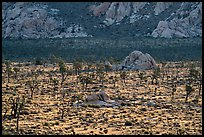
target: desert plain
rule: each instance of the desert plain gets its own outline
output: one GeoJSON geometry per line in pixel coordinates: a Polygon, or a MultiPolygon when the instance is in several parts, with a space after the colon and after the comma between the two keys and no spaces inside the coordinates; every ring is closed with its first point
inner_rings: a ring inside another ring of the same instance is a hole
{"type": "MultiPolygon", "coordinates": [[[[78,75],[71,64],[66,63],[66,68],[74,73],[66,73],[67,76],[62,83],[62,75],[58,64],[38,65],[12,62],[8,68],[3,62],[2,67],[2,134],[9,134],[32,135],[171,135],[202,135],[202,64],[199,62],[167,62],[164,64],[158,64],[160,70],[156,74],[156,79],[152,79],[156,70],[132,71],[125,71],[125,76],[121,77],[121,72],[112,70],[99,72],[97,70],[89,71],[81,71],[78,75]],[[101,106],[96,104],[80,106],[74,104],[85,102],[88,95],[96,94],[101,91],[105,91],[109,98],[121,104],[116,106],[101,106]],[[90,76],[92,79],[86,85],[80,80],[79,75],[90,76]],[[194,78],[190,73],[191,68],[198,71],[200,75],[194,78]],[[186,84],[189,84],[192,88],[186,101],[186,84]],[[12,68],[18,68],[15,72],[12,68]],[[17,112],[15,115],[15,108],[17,112]],[[8,76],[8,71],[10,71],[8,76]]],[[[81,70],[87,70],[85,64],[81,70]]]]}

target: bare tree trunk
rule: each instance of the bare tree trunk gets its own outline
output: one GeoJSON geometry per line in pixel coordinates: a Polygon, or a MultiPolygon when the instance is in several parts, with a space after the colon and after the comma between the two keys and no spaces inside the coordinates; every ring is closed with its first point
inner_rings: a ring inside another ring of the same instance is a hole
{"type": "Polygon", "coordinates": [[[62,108],[61,112],[62,110],[62,114],[61,119],[65,118],[64,117],[64,110],[62,108]]]}
{"type": "Polygon", "coordinates": [[[31,88],[31,98],[33,98],[34,88],[31,88]]]}
{"type": "Polygon", "coordinates": [[[199,83],[199,97],[200,95],[202,83],[199,83]]]}
{"type": "Polygon", "coordinates": [[[19,108],[17,116],[17,124],[16,128],[18,135],[19,133],[19,120],[20,112],[21,108],[19,108]]]}
{"type": "Polygon", "coordinates": [[[10,83],[10,77],[9,79],[10,75],[8,71],[7,76],[8,83],[10,83]]]}

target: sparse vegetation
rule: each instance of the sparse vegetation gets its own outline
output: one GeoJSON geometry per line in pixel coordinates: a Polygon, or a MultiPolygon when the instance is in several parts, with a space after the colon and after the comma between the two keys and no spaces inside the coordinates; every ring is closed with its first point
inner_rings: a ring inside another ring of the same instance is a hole
{"type": "Polygon", "coordinates": [[[112,39],[88,38],[73,38],[68,39],[53,39],[39,40],[37,43],[32,40],[3,40],[3,54],[4,59],[2,63],[2,134],[37,134],[41,135],[46,134],[60,134],[64,135],[81,134],[125,134],[142,135],[147,134],[154,135],[173,134],[171,135],[196,134],[202,134],[202,78],[201,49],[201,39],[197,38],[188,39],[179,39],[179,43],[174,39],[169,40],[165,39],[138,38],[132,39],[121,39],[116,42],[112,39]],[[110,59],[111,64],[121,62],[122,59],[135,49],[151,54],[156,60],[161,59],[157,69],[141,71],[115,71],[110,69],[110,66],[104,64],[104,60],[110,59]],[[119,105],[111,106],[100,105],[96,103],[81,105],[85,101],[87,96],[102,91],[106,91],[111,99],[115,100],[119,105]],[[20,55],[17,60],[16,55],[20,55]],[[20,62],[13,62],[18,60],[22,61],[20,62]],[[178,60],[180,62],[171,62],[178,60]],[[41,49],[40,53],[36,52],[41,49]]]}
{"type": "Polygon", "coordinates": [[[54,64],[46,65],[34,65],[26,63],[18,66],[18,63],[12,62],[8,64],[3,64],[2,76],[8,76],[8,70],[11,68],[19,68],[14,70],[14,78],[9,74],[9,81],[4,81],[2,89],[2,114],[4,130],[4,134],[48,134],[46,133],[54,134],[59,131],[63,134],[73,134],[69,128],[71,124],[75,134],[84,133],[77,129],[85,127],[84,134],[108,134],[114,132],[114,134],[120,134],[123,132],[126,134],[164,134],[164,132],[167,134],[201,134],[201,130],[202,126],[199,124],[201,120],[202,92],[202,72],[196,62],[189,62],[173,63],[166,62],[165,66],[154,70],[142,71],[106,71],[106,68],[101,64],[89,64],[89,69],[83,65],[88,63],[84,62],[77,66],[77,63],[69,64],[65,61],[55,60],[54,64]],[[81,103],[84,101],[86,96],[98,91],[100,89],[108,91],[111,98],[120,102],[120,106],[116,108],[111,107],[107,110],[97,104],[90,104],[79,107],[74,105],[76,102],[81,103]],[[145,129],[144,123],[148,123],[152,116],[158,121],[166,122],[163,115],[167,116],[168,121],[176,124],[173,125],[180,128],[180,122],[176,123],[172,120],[176,117],[185,121],[187,126],[180,130],[165,126],[162,128],[158,128],[157,125],[151,125],[151,128],[145,129]],[[186,130],[190,124],[193,128],[194,123],[198,123],[198,127],[192,131],[186,130]],[[55,126],[56,130],[43,130],[39,123],[44,127],[51,127],[55,126]],[[108,127],[114,127],[115,123],[122,124],[113,131],[108,127]],[[103,133],[99,130],[102,123],[106,128],[103,133]],[[130,126],[132,130],[130,132],[122,127],[130,126]],[[185,110],[186,101],[191,110],[185,110]],[[34,120],[33,122],[28,122],[28,124],[24,124],[27,119],[34,120]],[[95,131],[90,133],[92,123],[95,131]],[[186,113],[195,115],[185,117],[186,113]],[[182,110],[180,114],[176,113],[177,110],[182,110]],[[141,84],[135,86],[135,81],[141,84]],[[33,125],[36,131],[31,131],[33,125]],[[181,77],[183,82],[178,82],[181,77]],[[152,79],[153,83],[147,81],[152,79]],[[43,122],[38,123],[38,119],[43,122]],[[63,132],[60,128],[65,129],[63,132]],[[164,82],[160,82],[162,78],[164,82]],[[11,123],[16,123],[15,126],[11,123]],[[138,129],[142,130],[140,133],[138,129]],[[199,93],[193,91],[199,91],[199,93]],[[18,97],[24,97],[21,99],[18,97]]]}

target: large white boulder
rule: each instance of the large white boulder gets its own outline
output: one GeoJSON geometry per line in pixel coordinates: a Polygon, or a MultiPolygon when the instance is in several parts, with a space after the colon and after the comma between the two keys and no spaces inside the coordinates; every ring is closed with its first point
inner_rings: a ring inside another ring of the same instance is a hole
{"type": "Polygon", "coordinates": [[[117,65],[114,66],[118,66],[111,69],[115,70],[144,70],[153,69],[157,67],[155,60],[151,57],[148,53],[144,54],[140,51],[138,51],[136,50],[129,54],[129,56],[127,56],[121,64],[117,65]]]}

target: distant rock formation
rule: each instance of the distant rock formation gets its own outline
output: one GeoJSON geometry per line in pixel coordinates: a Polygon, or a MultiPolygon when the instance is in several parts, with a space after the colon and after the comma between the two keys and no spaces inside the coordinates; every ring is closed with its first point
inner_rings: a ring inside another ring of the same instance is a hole
{"type": "Polygon", "coordinates": [[[132,9],[134,13],[135,13],[147,3],[145,2],[138,2],[134,3],[130,2],[111,2],[113,3],[107,2],[103,2],[105,3],[102,3],[98,6],[92,6],[91,11],[93,11],[94,15],[97,16],[102,15],[100,14],[105,14],[105,18],[104,23],[108,26],[113,24],[113,23],[122,21],[124,17],[129,16],[131,12],[132,9]]]}
{"type": "MultiPolygon", "coordinates": [[[[144,8],[144,6],[149,4],[149,2],[111,2],[113,3],[107,2],[103,2],[105,3],[102,3],[98,6],[91,6],[90,11],[93,11],[93,14],[96,16],[98,16],[102,14],[105,14],[105,19],[104,23],[109,26],[116,22],[119,22],[123,20],[123,18],[130,16],[131,19],[130,22],[134,22],[134,18],[136,19],[139,14],[137,14],[139,10],[144,8]]],[[[159,15],[162,12],[168,8],[174,3],[171,2],[157,2],[154,7],[154,8],[155,15],[159,15]]],[[[141,18],[143,18],[142,15],[141,18]]],[[[145,17],[148,15],[144,16],[145,17]]]]}
{"type": "MultiPolygon", "coordinates": [[[[189,6],[189,5],[183,3],[176,13],[176,16],[172,19],[169,21],[160,21],[156,29],[152,32],[152,36],[155,37],[161,37],[170,38],[177,37],[182,38],[202,36],[202,3],[198,3],[198,2],[193,5],[187,10],[183,11],[183,9],[189,6]],[[182,18],[177,18],[180,16],[182,18]],[[195,8],[192,8],[193,7],[195,8]]],[[[172,15],[174,15],[173,13],[172,15]]]]}
{"type": "Polygon", "coordinates": [[[100,15],[106,11],[109,7],[111,3],[109,2],[106,2],[102,3],[102,4],[98,6],[94,5],[90,6],[90,11],[93,11],[93,14],[96,16],[100,15]]]}
{"type": "Polygon", "coordinates": [[[84,37],[88,36],[84,31],[83,33],[83,29],[80,25],[65,26],[65,23],[61,17],[60,19],[57,15],[59,11],[58,9],[51,9],[49,10],[47,5],[44,5],[40,3],[30,2],[24,2],[8,3],[4,2],[3,4],[2,15],[2,28],[3,26],[2,33],[2,37],[5,38],[31,38],[35,39],[42,38],[57,38],[57,37],[61,38],[66,37],[64,38],[71,37],[84,37]]]}
{"type": "Polygon", "coordinates": [[[155,11],[155,15],[158,15],[166,9],[170,7],[168,6],[170,6],[174,3],[170,2],[157,2],[154,10],[155,11]]]}
{"type": "Polygon", "coordinates": [[[81,37],[103,36],[114,35],[119,37],[122,36],[146,36],[172,38],[177,37],[181,38],[202,37],[202,2],[110,2],[82,3],[84,2],[76,3],[57,4],[50,2],[2,2],[2,38],[29,38],[33,39],[44,38],[58,38],[81,37]]]}
{"type": "MultiPolygon", "coordinates": [[[[170,2],[154,2],[156,3],[148,2],[111,2],[113,3],[107,2],[103,2],[105,3],[102,3],[98,6],[93,6],[90,11],[93,11],[94,15],[97,16],[104,14],[105,18],[104,21],[105,25],[109,26],[114,24],[118,25],[125,18],[129,18],[129,23],[139,23],[139,21],[143,21],[148,20],[151,22],[155,20],[149,20],[153,15],[156,20],[155,16],[159,16],[161,13],[165,13],[165,11],[172,12],[170,15],[166,14],[163,18],[164,19],[157,20],[158,22],[157,28],[152,30],[151,34],[147,33],[148,36],[159,37],[171,38],[176,37],[182,38],[185,37],[197,37],[197,36],[201,37],[202,35],[202,2],[182,2],[178,3],[170,2]],[[179,8],[176,8],[178,4],[180,4],[179,8]],[[170,10],[171,6],[174,10],[170,10]],[[151,11],[153,8],[153,12],[151,11]]],[[[158,18],[162,18],[162,15],[161,17],[158,18]]],[[[128,23],[127,20],[126,23],[128,23]]]]}
{"type": "Polygon", "coordinates": [[[134,51],[127,56],[122,63],[116,66],[112,66],[115,67],[112,69],[117,70],[144,70],[153,69],[157,67],[155,60],[147,53],[143,54],[142,52],[136,50],[134,51]]]}

